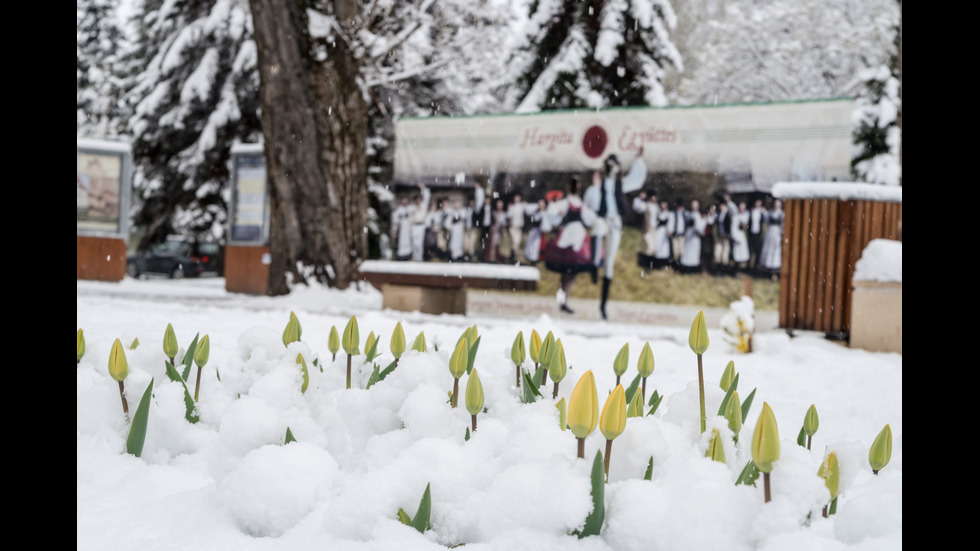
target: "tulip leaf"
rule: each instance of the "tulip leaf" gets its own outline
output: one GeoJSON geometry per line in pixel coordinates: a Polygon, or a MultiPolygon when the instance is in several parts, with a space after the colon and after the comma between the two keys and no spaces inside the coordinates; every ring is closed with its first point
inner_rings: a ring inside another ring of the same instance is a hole
{"type": "Polygon", "coordinates": [[[830,505],[828,512],[829,515],[832,515],[836,513],[838,498],[839,496],[833,498],[830,505]]]}
{"type": "Polygon", "coordinates": [[[294,436],[289,427],[287,427],[284,445],[292,442],[296,442],[296,440],[294,436]]]}
{"type": "Polygon", "coordinates": [[[649,402],[652,407],[647,413],[647,415],[652,415],[656,411],[662,400],[664,396],[659,395],[657,391],[654,391],[649,402]]]}
{"type": "Polygon", "coordinates": [[[372,372],[368,380],[366,385],[366,389],[368,389],[380,380],[380,373],[378,364],[374,364],[372,372]]]}
{"type": "Polygon", "coordinates": [[[806,436],[804,428],[803,429],[802,425],[796,441],[798,445],[802,447],[806,447],[806,436]]]}
{"type": "Polygon", "coordinates": [[[367,350],[366,355],[365,362],[371,362],[377,355],[377,347],[380,340],[380,335],[371,342],[371,347],[367,350]]]}
{"type": "Polygon", "coordinates": [[[631,402],[634,395],[639,388],[642,379],[641,375],[637,374],[625,392],[625,395],[627,403],[631,402]]]}
{"type": "Polygon", "coordinates": [[[653,462],[653,456],[651,456],[646,470],[643,479],[646,480],[652,480],[653,462]]]}
{"type": "Polygon", "coordinates": [[[404,524],[410,526],[412,525],[412,519],[403,508],[399,508],[397,514],[400,521],[404,524]]]}
{"type": "Polygon", "coordinates": [[[537,399],[543,397],[534,381],[539,380],[541,369],[540,367],[532,378],[527,370],[522,370],[522,377],[523,381],[522,390],[522,403],[534,403],[537,399]]]}
{"type": "Polygon", "coordinates": [[[482,336],[478,336],[473,342],[470,346],[468,352],[468,362],[466,372],[470,374],[475,364],[475,359],[476,355],[482,336]]]}
{"type": "Polygon", "coordinates": [[[417,511],[415,516],[412,520],[411,526],[412,526],[421,533],[423,533],[430,527],[429,523],[431,511],[431,503],[430,484],[427,484],[427,486],[422,497],[417,511]]]}
{"type": "Polygon", "coordinates": [[[464,441],[468,441],[470,438],[470,431],[469,427],[466,427],[465,433],[464,436],[464,441]]]}
{"type": "Polygon", "coordinates": [[[755,387],[750,393],[746,399],[746,400],[741,403],[742,413],[742,418],[743,424],[746,422],[751,406],[754,397],[756,392],[755,387]]]}
{"type": "Polygon", "coordinates": [[[384,380],[391,372],[393,372],[397,364],[398,359],[395,359],[385,368],[379,372],[378,377],[378,381],[384,380]]]}
{"type": "Polygon", "coordinates": [[[717,414],[719,416],[724,416],[727,409],[728,404],[732,396],[737,389],[740,374],[737,372],[732,380],[730,385],[723,400],[722,401],[717,414]]]}
{"type": "Polygon", "coordinates": [[[741,484],[755,486],[756,481],[759,476],[760,472],[756,464],[750,459],[739,475],[735,483],[737,485],[741,484]]]}
{"type": "Polygon", "coordinates": [[[191,369],[199,338],[199,333],[197,333],[188,348],[182,361],[184,368],[182,375],[183,380],[187,380],[190,375],[191,369]]]}
{"type": "Polygon", "coordinates": [[[572,533],[580,539],[594,535],[599,535],[604,519],[605,511],[604,502],[605,474],[602,451],[597,449],[596,457],[593,463],[591,474],[591,492],[593,504],[593,509],[586,518],[583,529],[572,533]]]}
{"type": "Polygon", "coordinates": [[[185,413],[185,419],[192,424],[196,424],[199,420],[199,416],[197,412],[195,403],[184,380],[176,370],[169,362],[165,361],[165,367],[166,373],[169,379],[174,382],[179,382],[183,387],[184,391],[185,413]]]}
{"type": "Polygon", "coordinates": [[[148,421],[149,408],[153,385],[153,378],[149,384],[143,395],[135,413],[128,437],[126,442],[127,452],[137,457],[141,456],[145,439],[148,421]]]}

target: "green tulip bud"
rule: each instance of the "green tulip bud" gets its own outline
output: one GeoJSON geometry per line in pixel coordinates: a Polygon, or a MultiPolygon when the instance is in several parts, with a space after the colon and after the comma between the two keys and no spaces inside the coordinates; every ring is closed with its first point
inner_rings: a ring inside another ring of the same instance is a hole
{"type": "Polygon", "coordinates": [[[629,351],[629,344],[627,341],[619,351],[614,361],[614,372],[617,378],[621,377],[626,371],[628,367],[629,351]]]}
{"type": "Polygon", "coordinates": [[[772,463],[780,458],[780,447],[778,429],[773,411],[766,401],[764,403],[752,439],[751,451],[752,459],[761,472],[768,473],[772,471],[772,463]]]}
{"type": "Polygon", "coordinates": [[[577,439],[583,439],[593,432],[597,425],[599,416],[598,399],[594,376],[591,369],[580,377],[569,398],[567,417],[569,427],[577,439]]]}
{"type": "Polygon", "coordinates": [[[340,338],[336,326],[332,326],[329,334],[328,341],[328,347],[334,357],[335,357],[340,348],[340,338]]]}
{"type": "Polygon", "coordinates": [[[872,469],[875,474],[888,464],[890,460],[892,451],[892,434],[890,425],[886,424],[873,442],[869,451],[869,462],[872,469]]]}
{"type": "Polygon", "coordinates": [[[654,357],[649,342],[645,342],[638,359],[637,369],[642,378],[646,378],[652,375],[655,367],[654,357]]]}
{"type": "Polygon", "coordinates": [[[689,346],[698,356],[703,355],[709,345],[708,333],[703,310],[700,309],[692,325],[689,336],[689,346]]]}
{"type": "Polygon", "coordinates": [[[643,409],[644,407],[643,401],[643,397],[640,392],[634,392],[633,396],[629,404],[627,411],[627,417],[644,417],[643,409]]]}
{"type": "Polygon", "coordinates": [[[723,391],[727,392],[731,385],[734,379],[735,375],[735,370],[734,361],[729,361],[722,375],[720,382],[720,386],[723,391]]]}
{"type": "Polygon", "coordinates": [[[542,343],[541,337],[535,329],[532,330],[529,340],[529,345],[528,352],[530,357],[533,362],[538,363],[539,361],[539,354],[542,343]]]}
{"type": "Polygon", "coordinates": [[[469,346],[472,347],[474,343],[478,336],[478,332],[477,325],[475,324],[468,328],[465,333],[469,346]]]}
{"type": "Polygon", "coordinates": [[[77,359],[76,364],[78,364],[82,358],[85,352],[85,341],[83,333],[83,329],[79,328],[76,335],[76,351],[77,359]]]}
{"type": "Polygon", "coordinates": [[[468,412],[472,415],[476,415],[484,408],[484,391],[476,368],[472,369],[468,378],[465,390],[465,405],[468,412]]]}
{"type": "Polygon", "coordinates": [[[359,354],[359,337],[358,326],[356,316],[352,315],[347,324],[344,330],[341,343],[344,350],[348,355],[355,355],[359,354]]]}
{"type": "Polygon", "coordinates": [[[725,417],[727,419],[729,428],[731,429],[736,439],[742,427],[742,412],[740,400],[736,390],[732,395],[726,408],[725,417]]]}
{"type": "Polygon", "coordinates": [[[823,462],[819,467],[818,474],[825,482],[825,484],[829,491],[831,499],[836,498],[839,490],[840,474],[839,462],[834,452],[830,452],[823,462]]]}
{"type": "Polygon", "coordinates": [[[806,413],[803,426],[804,431],[810,438],[818,431],[819,421],[817,411],[814,404],[811,405],[806,413]]]}
{"type": "Polygon", "coordinates": [[[128,362],[121,341],[117,338],[112,345],[108,362],[108,370],[110,375],[115,381],[120,382],[124,381],[128,374],[128,362]]]}
{"type": "Polygon", "coordinates": [[[297,354],[296,363],[300,365],[303,378],[303,381],[301,389],[301,393],[303,394],[307,391],[309,384],[309,373],[307,365],[304,358],[301,353],[297,354]]]}
{"type": "Polygon", "coordinates": [[[522,332],[519,332],[515,338],[514,342],[511,349],[511,357],[512,361],[516,367],[520,367],[523,363],[525,359],[525,346],[522,332]]]}
{"type": "Polygon", "coordinates": [[[708,457],[715,461],[725,463],[726,459],[723,445],[719,429],[715,428],[712,431],[712,436],[704,457],[708,457]]]}
{"type": "Polygon", "coordinates": [[[560,429],[563,431],[567,430],[567,411],[566,400],[563,396],[556,404],[556,408],[559,412],[559,419],[560,429]]]}
{"type": "Polygon", "coordinates": [[[284,330],[282,337],[283,344],[288,346],[290,343],[299,341],[301,337],[302,329],[299,321],[295,314],[291,310],[289,320],[284,330]]]}
{"type": "Polygon", "coordinates": [[[390,340],[390,349],[393,356],[397,359],[404,353],[406,346],[406,340],[403,328],[399,321],[396,325],[390,340]]]}
{"type": "Polygon", "coordinates": [[[207,364],[209,357],[209,335],[206,334],[198,343],[194,356],[194,361],[198,367],[203,367],[207,364]]]}
{"type": "MultiPolygon", "coordinates": [[[[377,338],[373,332],[374,331],[370,331],[366,339],[365,344],[365,353],[369,353],[371,349],[375,344],[377,338]]],[[[369,361],[374,358],[368,358],[369,361]]]]}
{"type": "Polygon", "coordinates": [[[538,354],[538,362],[547,368],[549,366],[555,346],[555,338],[552,331],[550,330],[542,342],[538,354]]]}
{"type": "Polygon", "coordinates": [[[427,349],[424,335],[424,331],[420,331],[420,332],[415,339],[412,346],[412,350],[420,352],[426,352],[427,349]]]}
{"type": "Polygon", "coordinates": [[[555,343],[554,350],[552,354],[552,359],[549,366],[549,375],[553,382],[557,384],[561,382],[567,373],[567,369],[566,358],[560,338],[555,343]]]}
{"type": "Polygon", "coordinates": [[[163,340],[163,349],[166,357],[172,360],[175,358],[178,352],[178,342],[172,324],[168,323],[163,340]]]}
{"type": "Polygon", "coordinates": [[[468,365],[469,347],[467,339],[460,339],[456,346],[456,347],[450,358],[449,367],[451,373],[455,379],[459,379],[466,371],[468,365]]]}

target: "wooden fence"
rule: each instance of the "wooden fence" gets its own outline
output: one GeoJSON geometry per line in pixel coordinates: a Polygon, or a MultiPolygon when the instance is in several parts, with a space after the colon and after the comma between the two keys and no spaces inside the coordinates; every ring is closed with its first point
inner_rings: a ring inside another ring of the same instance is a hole
{"type": "MultiPolygon", "coordinates": [[[[844,336],[850,332],[852,278],[855,265],[869,241],[878,238],[902,241],[902,208],[900,187],[895,201],[893,197],[864,199],[816,197],[782,197],[786,214],[784,225],[780,287],[779,327],[789,329],[813,330],[844,336]]],[[[854,184],[827,184],[847,189],[854,184]]],[[[779,197],[779,188],[774,188],[774,195],[779,197]]]]}

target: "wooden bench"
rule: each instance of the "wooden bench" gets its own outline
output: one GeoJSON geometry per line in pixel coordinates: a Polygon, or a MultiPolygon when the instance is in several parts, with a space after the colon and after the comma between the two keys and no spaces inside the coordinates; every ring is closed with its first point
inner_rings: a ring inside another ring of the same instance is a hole
{"type": "Polygon", "coordinates": [[[401,311],[416,311],[433,314],[466,314],[466,290],[470,288],[513,291],[535,291],[540,277],[539,269],[533,267],[490,264],[369,260],[359,266],[360,277],[382,292],[383,307],[401,311]]]}

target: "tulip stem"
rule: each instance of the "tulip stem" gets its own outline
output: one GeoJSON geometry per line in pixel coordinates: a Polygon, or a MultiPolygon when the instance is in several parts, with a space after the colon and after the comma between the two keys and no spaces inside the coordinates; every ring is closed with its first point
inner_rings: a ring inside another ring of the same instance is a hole
{"type": "Polygon", "coordinates": [[[517,388],[521,388],[521,370],[520,366],[515,366],[516,374],[516,384],[517,388]]]}
{"type": "Polygon", "coordinates": [[[577,450],[578,458],[583,458],[584,460],[585,454],[585,438],[577,438],[577,450]]]}
{"type": "Polygon", "coordinates": [[[199,392],[201,377],[202,367],[198,366],[196,381],[195,391],[194,398],[195,403],[198,402],[199,392]]]}
{"type": "Polygon", "coordinates": [[[471,414],[472,426],[472,430],[474,434],[477,429],[477,415],[473,414],[472,416],[471,414]]]}
{"type": "Polygon", "coordinates": [[[352,358],[349,353],[347,356],[347,361],[346,384],[346,389],[351,389],[351,370],[352,358]]]}
{"type": "Polygon", "coordinates": [[[454,383],[451,401],[451,407],[456,409],[457,405],[457,400],[459,384],[459,379],[454,378],[454,383]]]}
{"type": "Polygon", "coordinates": [[[873,473],[874,475],[878,475],[878,470],[874,470],[873,468],[873,473]]]}
{"type": "Polygon", "coordinates": [[[610,458],[613,441],[607,439],[606,444],[604,461],[605,475],[605,480],[608,484],[609,470],[610,458]]]}
{"type": "Polygon", "coordinates": [[[770,473],[768,472],[763,473],[764,483],[764,488],[765,502],[767,503],[771,501],[770,480],[770,473]]]}
{"type": "Polygon", "coordinates": [[[645,390],[647,377],[643,377],[642,379],[641,386],[641,403],[646,404],[645,394],[645,390]]]}
{"type": "Polygon", "coordinates": [[[336,357],[336,353],[332,353],[332,361],[335,361],[336,357]]]}
{"type": "Polygon", "coordinates": [[[395,358],[392,369],[393,370],[398,367],[399,358],[395,358]]]}
{"type": "Polygon", "coordinates": [[[699,388],[700,410],[700,427],[701,433],[704,433],[706,429],[706,415],[705,408],[704,385],[702,361],[702,355],[698,354],[697,358],[698,362],[699,388]]]}
{"type": "Polygon", "coordinates": [[[555,400],[558,396],[559,387],[559,383],[555,381],[554,385],[553,394],[553,398],[555,398],[555,400]]]}
{"type": "Polygon", "coordinates": [[[123,410],[128,419],[128,404],[124,394],[124,385],[123,381],[118,381],[119,390],[122,403],[123,410]]]}
{"type": "Polygon", "coordinates": [[[812,436],[808,435],[807,438],[807,449],[810,450],[811,448],[811,444],[812,436]]]}
{"type": "Polygon", "coordinates": [[[620,378],[621,380],[621,376],[619,375],[617,375],[616,378],[616,385],[614,386],[619,386],[621,383],[620,378]]]}
{"type": "Polygon", "coordinates": [[[822,510],[822,514],[823,518],[828,518],[828,507],[829,506],[825,505],[822,510]]]}
{"type": "Polygon", "coordinates": [[[548,369],[546,368],[542,370],[542,379],[540,385],[538,386],[543,388],[547,381],[548,373],[548,369]]]}

